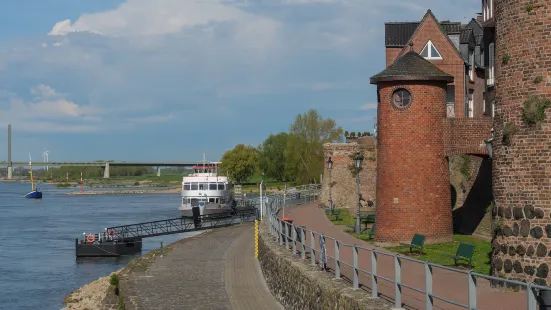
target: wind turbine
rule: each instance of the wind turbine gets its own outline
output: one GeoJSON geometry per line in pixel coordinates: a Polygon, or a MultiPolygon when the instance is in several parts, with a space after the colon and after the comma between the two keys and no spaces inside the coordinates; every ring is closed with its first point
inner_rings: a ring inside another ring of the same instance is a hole
{"type": "MultiPolygon", "coordinates": [[[[49,159],[48,160],[49,151],[45,150],[43,152],[43,159],[45,163],[47,163],[49,159]]],[[[46,165],[46,171],[50,170],[49,169],[48,165],[47,167],[46,165]]]]}

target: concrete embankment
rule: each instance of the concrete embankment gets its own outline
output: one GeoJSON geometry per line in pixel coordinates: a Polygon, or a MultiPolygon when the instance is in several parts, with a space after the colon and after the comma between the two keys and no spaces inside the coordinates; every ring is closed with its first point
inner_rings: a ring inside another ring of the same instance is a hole
{"type": "Polygon", "coordinates": [[[182,190],[179,188],[171,188],[169,189],[159,189],[147,190],[143,189],[123,190],[101,191],[103,190],[95,191],[86,190],[82,191],[72,191],[67,193],[67,195],[113,195],[136,194],[179,194],[182,190]]]}

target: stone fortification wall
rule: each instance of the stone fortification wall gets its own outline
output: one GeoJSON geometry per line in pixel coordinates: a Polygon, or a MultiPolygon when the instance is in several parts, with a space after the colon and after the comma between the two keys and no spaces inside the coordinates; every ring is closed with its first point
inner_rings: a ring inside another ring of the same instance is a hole
{"type": "MultiPolygon", "coordinates": [[[[334,204],[337,208],[355,208],[357,205],[357,199],[356,178],[350,170],[354,163],[352,157],[358,152],[362,152],[364,158],[362,170],[360,173],[360,192],[365,200],[371,200],[375,202],[376,197],[375,193],[376,181],[376,151],[373,145],[359,144],[354,143],[338,144],[324,144],[324,154],[325,162],[330,155],[334,164],[331,173],[332,193],[332,197],[334,204]]],[[[329,199],[329,172],[327,168],[327,164],[325,164],[323,179],[321,198],[322,202],[327,203],[329,199]]]]}
{"type": "Polygon", "coordinates": [[[544,98],[551,100],[551,25],[550,20],[551,0],[502,0],[495,3],[496,39],[496,107],[494,123],[495,132],[493,169],[494,197],[501,229],[494,243],[494,255],[492,263],[494,273],[504,277],[536,282],[545,285],[551,284],[551,274],[549,270],[551,262],[551,198],[550,194],[551,186],[551,149],[549,145],[551,134],[551,106],[546,107],[544,98]],[[533,105],[527,100],[536,95],[540,103],[533,105]],[[537,121],[533,125],[527,120],[537,121]]]}
{"type": "Polygon", "coordinates": [[[331,274],[321,270],[317,267],[309,265],[309,260],[302,260],[276,243],[268,231],[267,224],[262,224],[259,239],[259,261],[269,289],[279,302],[287,309],[348,309],[352,310],[359,309],[369,310],[382,309],[392,309],[391,305],[379,298],[371,298],[369,293],[362,290],[354,291],[351,286],[340,280],[333,280],[331,274]]]}

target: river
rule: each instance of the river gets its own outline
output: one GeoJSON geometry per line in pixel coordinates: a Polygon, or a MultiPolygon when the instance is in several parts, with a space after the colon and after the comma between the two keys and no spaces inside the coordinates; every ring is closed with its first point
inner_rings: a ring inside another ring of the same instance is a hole
{"type": "MultiPolygon", "coordinates": [[[[76,259],[75,254],[75,238],[81,237],[83,232],[100,232],[106,227],[169,218],[178,216],[179,196],[175,194],[160,194],[69,196],[64,193],[75,189],[58,189],[51,185],[41,185],[43,200],[24,199],[23,195],[30,191],[30,184],[17,182],[0,182],[0,309],[59,309],[63,307],[63,298],[72,291],[100,277],[105,276],[122,267],[134,257],[90,259],[76,259]]],[[[174,235],[144,239],[142,254],[159,247],[161,240],[166,244],[193,234],[174,235]]]]}

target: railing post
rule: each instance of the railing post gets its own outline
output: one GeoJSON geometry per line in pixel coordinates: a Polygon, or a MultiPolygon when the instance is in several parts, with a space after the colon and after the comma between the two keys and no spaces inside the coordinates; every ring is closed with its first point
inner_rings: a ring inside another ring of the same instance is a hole
{"type": "Polygon", "coordinates": [[[425,296],[426,310],[432,310],[433,308],[432,286],[433,282],[432,273],[432,267],[427,263],[429,262],[425,262],[424,268],[425,270],[425,296]]]}
{"type": "Polygon", "coordinates": [[[324,264],[323,257],[325,253],[325,237],[322,233],[321,236],[320,250],[319,259],[319,265],[322,269],[324,266],[324,264]]]}
{"type": "Polygon", "coordinates": [[[467,275],[468,277],[468,302],[469,310],[472,310],[477,309],[477,298],[476,281],[476,277],[472,274],[472,270],[470,270],[467,275]]]}
{"type": "Polygon", "coordinates": [[[374,250],[371,250],[371,283],[372,281],[371,293],[372,297],[378,297],[377,277],[377,258],[376,254],[374,250]]]}
{"type": "Polygon", "coordinates": [[[340,273],[340,244],[338,240],[336,239],[334,239],[334,248],[335,266],[335,277],[336,279],[340,279],[341,278],[340,273]]]}
{"type": "Polygon", "coordinates": [[[285,243],[282,242],[284,242],[283,227],[283,221],[279,220],[278,219],[279,226],[278,224],[279,228],[279,242],[281,246],[285,243]]]}
{"type": "Polygon", "coordinates": [[[402,305],[401,298],[401,262],[397,254],[394,258],[395,279],[394,287],[395,291],[395,308],[399,309],[402,305]]]}
{"type": "Polygon", "coordinates": [[[300,236],[301,244],[301,257],[302,259],[306,259],[306,247],[305,243],[306,243],[305,237],[305,233],[303,228],[301,228],[300,230],[301,238],[300,236]]]}
{"type": "Polygon", "coordinates": [[[314,232],[312,231],[310,231],[310,237],[311,249],[310,253],[311,251],[310,257],[311,255],[311,265],[314,266],[316,265],[315,260],[315,239],[314,232]]]}
{"type": "Polygon", "coordinates": [[[356,245],[353,245],[352,250],[353,248],[353,289],[356,290],[359,288],[359,272],[358,267],[359,269],[358,262],[359,261],[358,254],[358,249],[356,245]]]}
{"type": "Polygon", "coordinates": [[[297,238],[296,229],[295,225],[291,224],[291,226],[290,226],[292,230],[291,232],[292,238],[292,251],[293,255],[297,254],[296,244],[297,242],[297,238]]]}
{"type": "Polygon", "coordinates": [[[534,283],[530,282],[527,287],[527,310],[536,310],[537,308],[537,298],[536,291],[533,287],[532,289],[533,284],[534,283]]]}
{"type": "Polygon", "coordinates": [[[290,237],[288,233],[288,227],[289,223],[285,221],[284,222],[285,226],[284,227],[285,245],[285,248],[288,249],[290,249],[289,245],[289,241],[290,237]]]}

